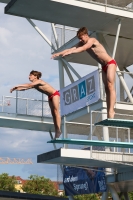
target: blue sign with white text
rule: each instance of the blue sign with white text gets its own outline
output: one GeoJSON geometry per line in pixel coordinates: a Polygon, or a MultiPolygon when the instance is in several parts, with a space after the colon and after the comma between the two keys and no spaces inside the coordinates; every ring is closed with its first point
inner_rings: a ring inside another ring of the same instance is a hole
{"type": "Polygon", "coordinates": [[[75,195],[88,194],[92,193],[105,192],[107,188],[105,178],[104,168],[94,168],[93,170],[88,168],[89,169],[84,169],[72,167],[64,166],[63,182],[66,196],[71,196],[75,195]]]}
{"type": "Polygon", "coordinates": [[[78,110],[94,103],[98,101],[100,97],[99,82],[99,74],[98,70],[95,71],[85,76],[71,84],[60,90],[61,102],[61,116],[63,116],[78,110]]]}

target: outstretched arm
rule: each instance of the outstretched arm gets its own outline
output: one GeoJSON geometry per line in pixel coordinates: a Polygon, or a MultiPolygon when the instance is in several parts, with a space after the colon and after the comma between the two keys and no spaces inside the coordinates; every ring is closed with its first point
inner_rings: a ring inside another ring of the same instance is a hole
{"type": "Polygon", "coordinates": [[[23,90],[27,90],[35,87],[36,85],[41,84],[41,80],[38,80],[32,83],[30,83],[19,85],[18,85],[10,89],[11,94],[14,90],[20,91],[23,90]]]}
{"type": "Polygon", "coordinates": [[[53,54],[51,58],[53,59],[59,56],[61,56],[68,52],[73,50],[77,48],[75,47],[71,47],[73,48],[67,49],[66,50],[53,54]]]}
{"type": "Polygon", "coordinates": [[[78,53],[83,52],[90,48],[91,48],[94,43],[95,40],[93,39],[89,39],[89,41],[85,44],[81,46],[81,45],[76,47],[75,49],[70,49],[72,50],[66,52],[61,56],[63,57],[70,54],[74,53],[78,53]]]}

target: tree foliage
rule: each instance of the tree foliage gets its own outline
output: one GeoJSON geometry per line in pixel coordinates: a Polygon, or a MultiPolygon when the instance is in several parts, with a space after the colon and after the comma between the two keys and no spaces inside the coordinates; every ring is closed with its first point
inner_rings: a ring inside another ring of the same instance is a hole
{"type": "Polygon", "coordinates": [[[55,187],[51,180],[44,177],[43,176],[31,175],[29,178],[29,180],[25,182],[23,186],[22,185],[22,190],[25,192],[35,194],[50,195],[58,196],[56,195],[58,195],[58,191],[55,187]]]}
{"type": "Polygon", "coordinates": [[[133,200],[133,192],[129,192],[128,195],[130,200],[133,200]]]}
{"type": "Polygon", "coordinates": [[[15,176],[11,176],[11,178],[7,173],[3,173],[1,174],[0,175],[0,190],[9,191],[14,191],[15,193],[16,189],[15,187],[16,181],[15,176]]]}
{"type": "Polygon", "coordinates": [[[82,194],[84,195],[80,195],[74,196],[74,200],[99,200],[100,198],[98,194],[82,194]]]}
{"type": "MultiPolygon", "coordinates": [[[[102,193],[97,193],[99,194],[87,194],[77,195],[73,196],[74,200],[101,200],[102,193]]],[[[65,196],[65,190],[62,195],[62,197],[67,198],[67,196],[65,196]]]]}

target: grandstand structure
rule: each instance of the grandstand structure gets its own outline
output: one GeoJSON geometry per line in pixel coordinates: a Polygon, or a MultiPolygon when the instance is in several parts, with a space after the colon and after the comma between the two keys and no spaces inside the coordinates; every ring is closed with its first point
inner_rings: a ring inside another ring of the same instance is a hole
{"type": "MultiPolygon", "coordinates": [[[[128,200],[128,192],[132,191],[133,179],[133,150],[132,146],[133,140],[133,132],[132,125],[133,116],[132,114],[133,106],[132,87],[131,82],[133,75],[127,68],[133,64],[132,48],[133,46],[133,29],[132,25],[133,19],[133,0],[46,0],[42,0],[38,1],[34,0],[3,0],[2,3],[6,3],[5,10],[5,14],[24,17],[49,45],[53,53],[75,46],[78,42],[77,37],[67,39],[68,33],[76,35],[76,30],[83,26],[87,27],[91,36],[97,38],[102,44],[110,55],[115,58],[118,64],[116,82],[117,99],[115,105],[115,125],[107,120],[106,126],[102,124],[106,117],[106,105],[104,89],[102,81],[101,66],[85,52],[57,59],[59,64],[59,73],[60,89],[64,91],[65,85],[65,72],[68,76],[71,84],[75,84],[75,76],[79,81],[83,78],[70,63],[75,63],[94,66],[94,70],[98,68],[99,80],[99,98],[97,101],[82,107],[66,114],[62,114],[62,130],[63,134],[62,143],[69,137],[69,141],[65,144],[63,144],[63,148],[57,149],[54,143],[54,149],[50,152],[45,152],[37,156],[37,163],[47,163],[83,167],[105,167],[107,174],[107,184],[114,200],[119,200],[118,192],[122,193],[125,199],[128,200]],[[53,39],[50,41],[35,24],[32,19],[44,21],[51,23],[53,39]],[[93,146],[89,141],[100,141],[93,146]],[[83,140],[87,141],[81,146],[83,140]],[[75,145],[72,144],[72,140],[74,141],[75,145]],[[110,146],[106,144],[110,142],[110,146]]],[[[41,110],[40,116],[36,116],[35,112],[30,114],[19,111],[20,98],[24,99],[25,97],[20,97],[18,93],[15,100],[16,110],[15,114],[0,113],[0,126],[7,126],[7,120],[9,128],[17,128],[47,131],[51,134],[54,130],[51,116],[45,116],[44,96],[41,99],[41,103],[37,108],[41,110]]],[[[107,199],[107,191],[102,196],[103,200],[107,199]]],[[[60,100],[63,101],[62,95],[60,100]]],[[[55,141],[60,142],[60,139],[55,141]]]]}

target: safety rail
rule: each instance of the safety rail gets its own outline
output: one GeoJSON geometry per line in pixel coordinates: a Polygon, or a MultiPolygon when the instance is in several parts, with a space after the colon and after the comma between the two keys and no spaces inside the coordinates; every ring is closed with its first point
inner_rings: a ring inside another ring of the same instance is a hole
{"type": "MultiPolygon", "coordinates": [[[[102,141],[114,142],[118,143],[120,142],[129,144],[133,142],[133,136],[132,129],[125,127],[107,126],[109,127],[99,126],[95,126],[96,123],[104,119],[107,114],[106,112],[96,111],[91,111],[89,116],[88,117],[88,122],[90,122],[91,123],[86,123],[70,122],[66,121],[66,117],[64,117],[64,134],[63,138],[66,139],[68,138],[74,140],[78,139],[76,140],[102,141]]],[[[77,145],[73,145],[69,143],[70,144],[64,144],[65,149],[66,148],[83,149],[87,149],[91,151],[91,153],[94,151],[109,151],[113,153],[121,153],[132,154],[133,152],[133,148],[112,147],[98,146],[84,145],[84,147],[78,144],[77,145]]],[[[126,115],[118,113],[116,113],[115,116],[116,120],[120,118],[123,119],[127,118],[127,121],[133,119],[133,115],[126,115]]]]}
{"type": "MultiPolygon", "coordinates": [[[[133,97],[133,86],[131,85],[133,77],[133,73],[128,71],[125,67],[125,69],[127,71],[116,71],[116,79],[115,83],[116,97],[116,104],[117,102],[119,103],[123,103],[127,104],[131,103],[129,97],[128,98],[128,93],[127,89],[128,88],[129,91],[132,97],[133,97]],[[121,81],[121,76],[124,80],[126,85],[127,85],[127,88],[125,89],[123,83],[121,81]]],[[[101,90],[100,97],[103,100],[107,99],[106,98],[106,96],[103,81],[100,85],[100,92],[101,90]]],[[[102,75],[102,69],[100,69],[99,72],[100,78],[102,75]]]]}
{"type": "Polygon", "coordinates": [[[30,115],[44,117],[51,117],[51,112],[49,107],[48,102],[47,100],[44,100],[44,96],[42,94],[42,99],[25,98],[18,96],[18,94],[16,91],[16,97],[10,96],[2,96],[2,100],[0,100],[0,104],[1,112],[13,113],[18,114],[30,115]]]}
{"type": "MultiPolygon", "coordinates": [[[[120,121],[121,124],[123,119],[123,123],[127,121],[127,122],[132,120],[133,119],[133,115],[127,114],[115,113],[115,118],[114,120],[118,121],[117,122],[115,126],[110,124],[105,127],[106,126],[102,125],[97,126],[95,125],[99,123],[98,122],[106,119],[107,112],[103,111],[91,111],[90,114],[90,133],[89,138],[92,140],[94,138],[94,134],[96,138],[97,136],[99,131],[102,130],[102,135],[100,135],[99,140],[101,136],[101,140],[106,141],[104,140],[115,142],[128,142],[129,144],[133,142],[133,138],[132,129],[129,127],[124,126],[119,124],[119,120],[120,121]],[[93,124],[93,120],[95,119],[95,121],[93,124]],[[94,113],[95,117],[93,115],[94,113]],[[118,119],[122,119],[120,120],[118,119]]],[[[116,147],[118,148],[113,147],[115,148],[110,148],[110,151],[115,152],[123,152],[133,153],[133,149],[129,148],[128,149],[120,148],[116,147]]]]}
{"type": "Polygon", "coordinates": [[[125,11],[125,9],[131,11],[133,11],[133,0],[76,0],[79,1],[91,3],[98,4],[102,5],[115,7],[120,9],[124,9],[125,11]]]}

